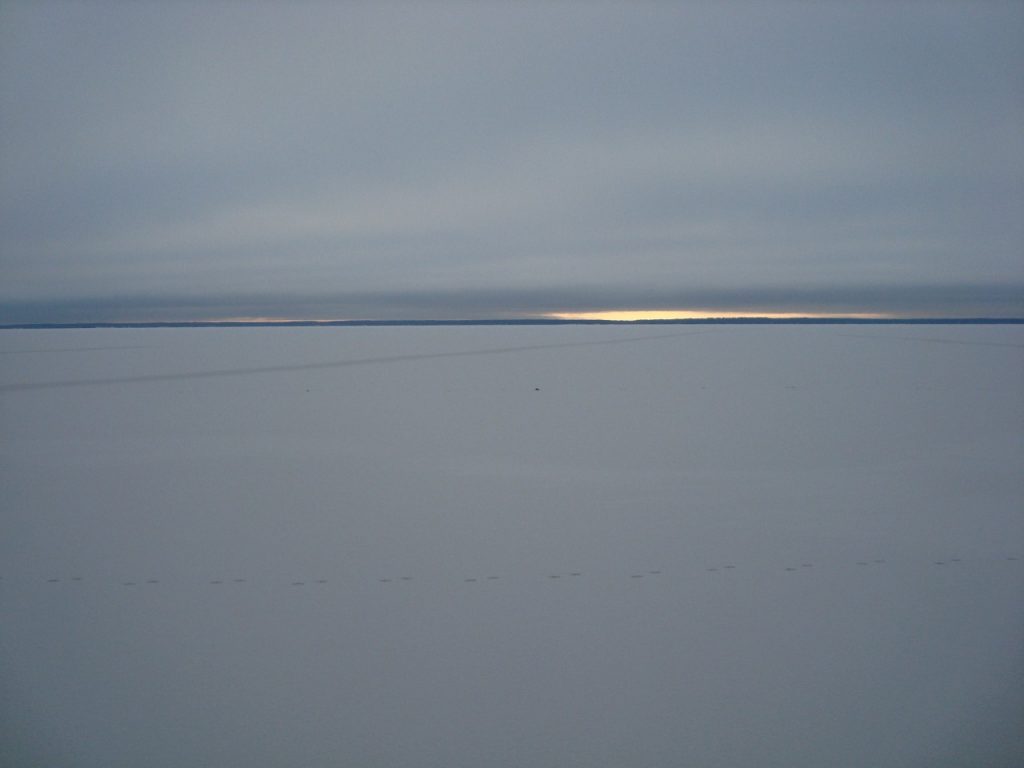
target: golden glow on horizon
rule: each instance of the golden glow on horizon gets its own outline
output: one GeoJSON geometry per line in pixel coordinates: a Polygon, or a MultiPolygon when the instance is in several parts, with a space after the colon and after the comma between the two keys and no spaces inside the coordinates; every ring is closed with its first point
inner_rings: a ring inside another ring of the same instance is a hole
{"type": "MultiPolygon", "coordinates": [[[[533,315],[525,314],[516,316],[518,320],[540,319],[575,320],[586,321],[590,320],[628,322],[658,320],[768,319],[773,320],[804,319],[853,319],[876,320],[893,319],[899,316],[893,313],[839,312],[790,312],[743,310],[688,309],[684,310],[617,310],[582,312],[550,312],[533,315]]],[[[379,321],[375,318],[326,318],[263,316],[236,316],[231,317],[205,318],[188,322],[209,323],[270,324],[281,323],[320,323],[364,321],[370,322],[379,321]]],[[[472,322],[472,319],[461,319],[462,322],[472,322]]],[[[414,324],[418,320],[409,320],[414,324]]]]}
{"type": "Polygon", "coordinates": [[[893,316],[882,313],[844,313],[753,311],[726,311],[710,309],[696,309],[692,310],[624,310],[572,313],[547,313],[545,317],[567,320],[597,320],[620,321],[704,319],[741,319],[745,318],[784,319],[826,319],[839,318],[862,319],[886,319],[893,316]]]}

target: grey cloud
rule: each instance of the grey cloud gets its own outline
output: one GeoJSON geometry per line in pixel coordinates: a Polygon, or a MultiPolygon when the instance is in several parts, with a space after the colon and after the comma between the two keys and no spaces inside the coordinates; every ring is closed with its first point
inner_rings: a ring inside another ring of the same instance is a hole
{"type": "Polygon", "coordinates": [[[145,296],[297,296],[342,293],[370,302],[381,295],[450,295],[573,287],[591,294],[726,287],[738,293],[784,285],[831,286],[841,294],[862,285],[1013,284],[1023,283],[1024,204],[1023,10],[1017,4],[779,4],[430,4],[260,4],[244,11],[234,4],[6,4],[0,51],[0,260],[2,301],[43,303],[145,296]]]}

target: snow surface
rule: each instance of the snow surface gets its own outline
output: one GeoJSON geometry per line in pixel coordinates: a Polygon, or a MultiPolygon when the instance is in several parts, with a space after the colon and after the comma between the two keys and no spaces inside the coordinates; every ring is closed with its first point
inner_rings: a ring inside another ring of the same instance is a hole
{"type": "Polygon", "coordinates": [[[88,768],[191,766],[571,767],[1024,766],[1024,354],[1022,326],[599,327],[9,330],[0,334],[0,520],[0,765],[88,768]]]}

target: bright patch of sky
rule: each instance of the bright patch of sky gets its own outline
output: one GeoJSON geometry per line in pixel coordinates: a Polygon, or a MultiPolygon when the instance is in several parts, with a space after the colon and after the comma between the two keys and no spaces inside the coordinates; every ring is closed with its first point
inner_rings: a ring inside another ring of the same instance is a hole
{"type": "Polygon", "coordinates": [[[502,317],[549,313],[704,308],[728,311],[990,315],[1024,315],[1024,7],[1019,3],[274,3],[43,3],[0,4],[0,322],[178,319],[229,317],[502,317]]]}
{"type": "Polygon", "coordinates": [[[705,310],[651,310],[568,313],[551,313],[552,318],[567,320],[606,320],[624,322],[659,320],[677,320],[714,318],[722,319],[764,318],[769,319],[821,319],[832,318],[885,319],[891,316],[879,313],[792,313],[768,311],[764,312],[741,312],[707,309],[705,310]]]}

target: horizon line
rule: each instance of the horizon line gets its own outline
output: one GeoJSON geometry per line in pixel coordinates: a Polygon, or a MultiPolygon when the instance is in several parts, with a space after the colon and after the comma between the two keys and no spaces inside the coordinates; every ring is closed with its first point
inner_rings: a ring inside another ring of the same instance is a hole
{"type": "Polygon", "coordinates": [[[179,321],[149,321],[45,322],[0,324],[0,330],[29,330],[107,328],[289,327],[428,326],[559,325],[834,325],[838,324],[869,325],[960,324],[1024,324],[1024,317],[993,317],[989,316],[967,317],[945,316],[913,317],[888,317],[856,315],[800,315],[774,316],[759,315],[617,319],[590,317],[561,317],[543,316],[516,318],[391,319],[273,319],[269,318],[179,321]]]}

